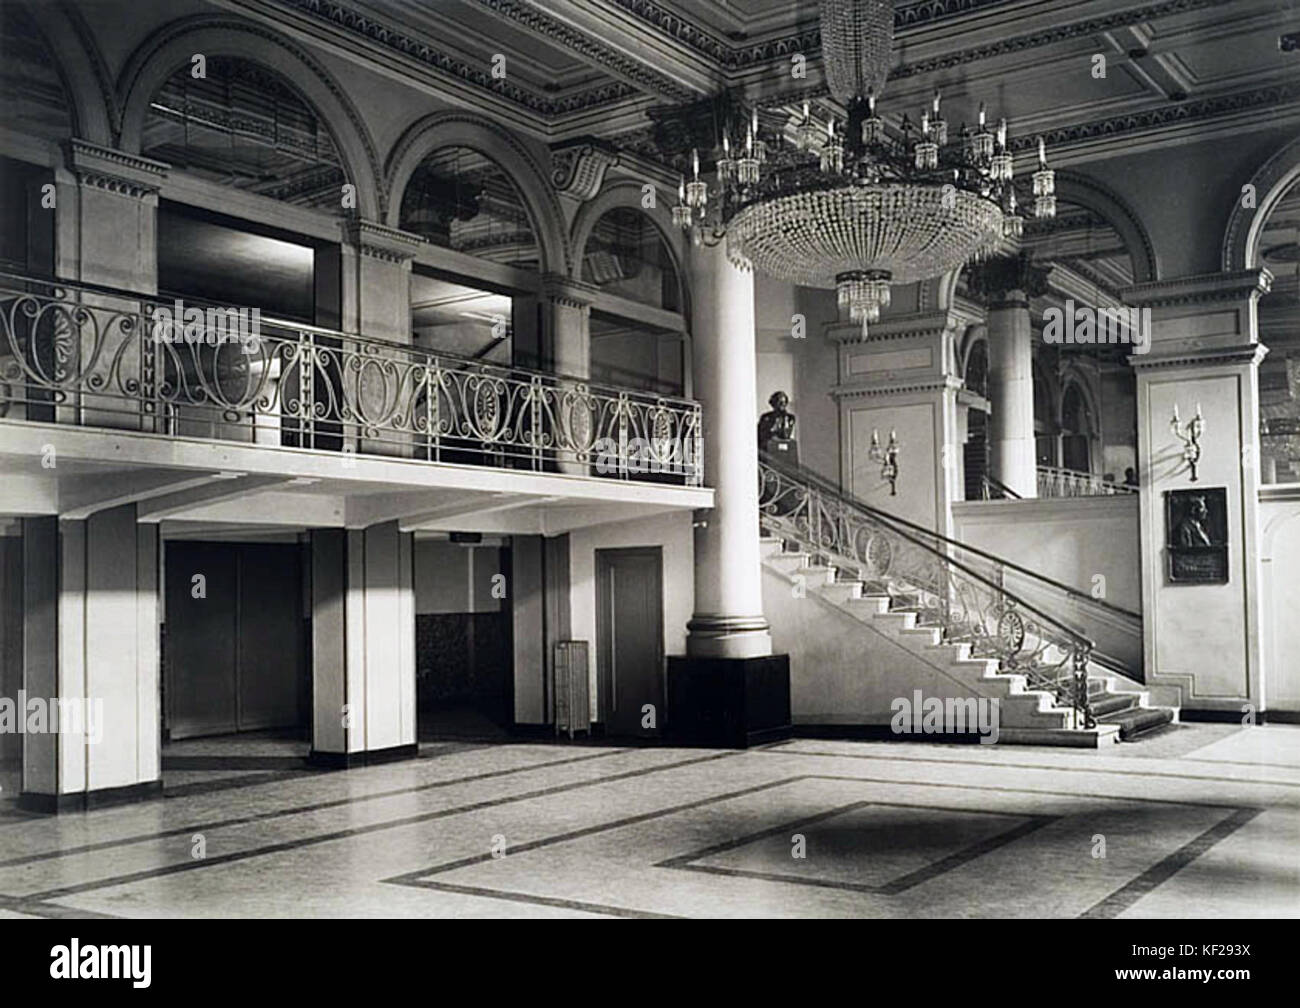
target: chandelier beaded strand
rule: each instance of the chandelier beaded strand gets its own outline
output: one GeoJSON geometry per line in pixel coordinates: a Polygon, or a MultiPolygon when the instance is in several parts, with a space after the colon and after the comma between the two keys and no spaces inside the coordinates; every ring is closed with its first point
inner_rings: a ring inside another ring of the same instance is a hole
{"type": "MultiPolygon", "coordinates": [[[[877,95],[889,72],[894,12],[890,0],[822,0],[821,15],[824,69],[830,93],[848,109],[844,119],[830,118],[819,128],[806,101],[794,128],[795,144],[770,147],[760,132],[757,110],[738,122],[721,124],[720,150],[705,153],[714,158],[715,185],[700,178],[699,150],[692,151],[692,180],[683,178],[672,220],[699,241],[702,235],[726,235],[731,261],[798,285],[837,289],[839,305],[865,332],[889,303],[889,286],[933,278],[997,251],[1005,242],[1018,240],[1023,230],[1005,119],[991,132],[982,103],[974,132],[962,124],[957,140],[951,141],[937,91],[916,127],[905,114],[895,130],[877,113],[877,95]]],[[[1055,185],[1042,137],[1038,139],[1038,169],[1032,174],[1032,210],[1036,218],[1055,217],[1055,185]]]]}

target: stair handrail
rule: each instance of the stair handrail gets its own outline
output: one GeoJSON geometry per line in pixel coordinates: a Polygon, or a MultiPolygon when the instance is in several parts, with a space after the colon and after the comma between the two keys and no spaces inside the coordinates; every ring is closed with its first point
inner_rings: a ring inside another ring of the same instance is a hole
{"type": "MultiPolygon", "coordinates": [[[[940,562],[935,570],[924,564],[897,577],[917,592],[930,595],[935,605],[922,604],[923,616],[937,615],[945,638],[969,637],[974,655],[997,658],[1001,671],[1023,675],[1033,687],[1051,692],[1057,702],[1074,710],[1076,727],[1095,727],[1088,694],[1087,673],[1093,641],[951,555],[925,541],[929,531],[889,517],[847,495],[821,477],[780,464],[759,451],[759,505],[762,522],[790,535],[811,553],[832,556],[858,568],[861,578],[884,578],[897,572],[896,553],[906,562],[907,549],[899,550],[882,532],[940,562]],[[850,515],[869,527],[850,530],[850,515]],[[1055,660],[1049,655],[1053,648],[1062,656],[1055,660]],[[831,500],[837,507],[827,507],[822,500],[831,500]],[[980,593],[991,594],[991,603],[980,593]]],[[[885,583],[886,592],[896,585],[885,583]]]]}
{"type": "Polygon", "coordinates": [[[801,465],[796,465],[760,451],[760,459],[774,468],[782,470],[793,476],[818,484],[820,489],[836,494],[846,502],[854,505],[884,522],[902,526],[912,532],[960,549],[1061,592],[1086,605],[1110,610],[1121,616],[1141,620],[1141,614],[1103,599],[1096,598],[1078,589],[971,544],[951,537],[874,507],[846,492],[825,477],[801,465]]]}
{"type": "Polygon", "coordinates": [[[989,490],[997,490],[1006,499],[1018,500],[1023,499],[1021,494],[1020,494],[987,472],[981,475],[986,495],[985,499],[994,499],[988,496],[989,490]]]}

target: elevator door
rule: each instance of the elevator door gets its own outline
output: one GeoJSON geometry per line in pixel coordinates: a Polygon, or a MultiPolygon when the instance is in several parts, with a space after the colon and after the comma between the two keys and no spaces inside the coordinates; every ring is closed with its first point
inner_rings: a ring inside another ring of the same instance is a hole
{"type": "Polygon", "coordinates": [[[166,652],[165,679],[166,725],[171,739],[268,728],[295,727],[301,724],[300,679],[305,671],[302,645],[300,548],[294,544],[240,544],[173,540],[166,543],[166,652]]]}
{"type": "Polygon", "coordinates": [[[662,636],[662,552],[657,548],[596,550],[598,704],[609,735],[654,737],[661,733],[664,713],[664,678],[662,636]]]}

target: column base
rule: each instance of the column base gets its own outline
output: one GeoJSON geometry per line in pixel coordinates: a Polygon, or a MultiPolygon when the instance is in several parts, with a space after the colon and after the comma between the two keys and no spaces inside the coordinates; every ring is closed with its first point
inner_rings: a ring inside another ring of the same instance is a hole
{"type": "Polygon", "coordinates": [[[15,804],[22,810],[46,814],[56,814],[82,812],[117,805],[162,798],[163,786],[161,779],[132,785],[81,792],[50,794],[31,792],[21,792],[15,804]]]}
{"type": "Polygon", "coordinates": [[[773,652],[768,622],[762,615],[743,617],[695,614],[687,625],[688,634],[686,644],[687,655],[694,658],[729,659],[747,659],[768,656],[773,652]]]}
{"type": "Polygon", "coordinates": [[[671,744],[716,748],[742,748],[792,737],[790,692],[789,655],[778,655],[744,658],[716,658],[691,655],[667,657],[666,725],[665,738],[671,744]]]}
{"type": "Polygon", "coordinates": [[[324,769],[346,769],[391,762],[414,758],[418,755],[418,744],[412,743],[382,749],[344,753],[329,752],[312,749],[307,756],[308,765],[324,769]]]}

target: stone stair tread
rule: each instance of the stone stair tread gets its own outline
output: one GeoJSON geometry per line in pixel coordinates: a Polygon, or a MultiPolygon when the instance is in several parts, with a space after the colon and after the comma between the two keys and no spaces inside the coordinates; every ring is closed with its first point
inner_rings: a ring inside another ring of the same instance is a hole
{"type": "Polygon", "coordinates": [[[1124,741],[1130,740],[1141,734],[1173,722],[1173,711],[1166,708],[1137,707],[1097,717],[1098,723],[1117,724],[1120,728],[1120,738],[1124,741]]]}

